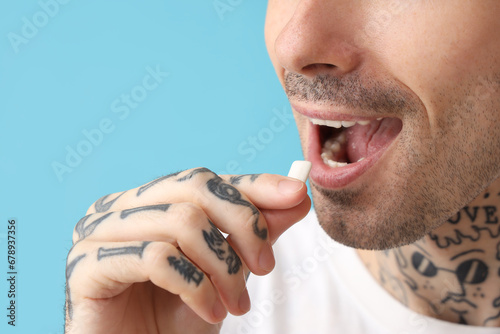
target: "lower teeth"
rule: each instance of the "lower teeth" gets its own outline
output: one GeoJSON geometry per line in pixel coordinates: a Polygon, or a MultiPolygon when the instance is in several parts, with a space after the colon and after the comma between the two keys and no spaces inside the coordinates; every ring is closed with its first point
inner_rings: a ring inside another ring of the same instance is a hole
{"type": "Polygon", "coordinates": [[[334,138],[330,138],[325,142],[322,150],[321,157],[324,163],[332,168],[342,167],[347,165],[347,162],[338,162],[333,160],[335,154],[339,153],[342,148],[342,145],[345,144],[346,139],[344,133],[341,133],[340,135],[334,138]]]}
{"type": "MultiPolygon", "coordinates": [[[[328,157],[328,154],[326,153],[322,153],[321,156],[325,164],[332,168],[343,167],[348,165],[350,163],[344,162],[337,162],[328,157]]],[[[361,158],[356,162],[359,162],[363,160],[365,158],[361,158]]]]}
{"type": "Polygon", "coordinates": [[[333,168],[342,167],[347,166],[348,163],[332,161],[333,160],[328,160],[327,159],[326,164],[329,166],[333,168]]]}
{"type": "MultiPolygon", "coordinates": [[[[346,141],[345,134],[341,133],[338,137],[328,139],[325,143],[322,150],[321,157],[325,164],[332,168],[343,167],[348,165],[348,162],[338,162],[333,160],[336,153],[339,153],[342,148],[342,146],[346,141]]],[[[361,161],[365,158],[361,158],[357,162],[361,161]]]]}

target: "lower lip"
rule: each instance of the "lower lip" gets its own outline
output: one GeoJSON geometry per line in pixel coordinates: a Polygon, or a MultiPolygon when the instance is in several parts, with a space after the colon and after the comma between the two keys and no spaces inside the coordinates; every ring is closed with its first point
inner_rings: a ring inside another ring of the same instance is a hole
{"type": "Polygon", "coordinates": [[[321,157],[321,153],[322,149],[320,139],[319,130],[320,126],[310,123],[309,151],[308,158],[312,164],[312,168],[310,174],[310,179],[318,186],[329,189],[339,189],[347,186],[357,180],[377,162],[391,143],[381,149],[374,154],[360,161],[341,167],[332,168],[326,165],[321,157]]]}

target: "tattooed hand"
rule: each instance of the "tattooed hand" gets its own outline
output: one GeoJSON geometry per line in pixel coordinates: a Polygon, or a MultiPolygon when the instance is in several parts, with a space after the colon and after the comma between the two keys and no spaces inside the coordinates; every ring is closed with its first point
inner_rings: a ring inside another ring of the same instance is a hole
{"type": "Polygon", "coordinates": [[[136,189],[103,197],[92,205],[85,216],[76,225],[73,236],[74,244],[68,255],[66,274],[67,288],[66,313],[66,333],[217,333],[228,311],[237,316],[249,311],[250,303],[244,279],[250,271],[260,276],[269,273],[275,265],[271,245],[285,230],[307,214],[311,203],[304,183],[282,176],[265,174],[259,175],[219,176],[204,167],[164,176],[136,189]],[[227,234],[226,239],[220,230],[227,234]]]}

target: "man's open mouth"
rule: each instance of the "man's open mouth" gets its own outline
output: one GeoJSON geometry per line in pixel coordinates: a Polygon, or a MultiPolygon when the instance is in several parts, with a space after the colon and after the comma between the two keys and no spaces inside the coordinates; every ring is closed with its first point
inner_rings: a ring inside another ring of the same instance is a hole
{"type": "Polygon", "coordinates": [[[380,118],[372,120],[344,121],[339,121],[319,119],[309,119],[312,123],[319,126],[319,138],[321,147],[321,151],[320,155],[325,165],[334,168],[344,167],[350,164],[358,162],[375,155],[380,151],[388,147],[401,131],[402,127],[402,123],[400,119],[396,118],[380,118]]]}

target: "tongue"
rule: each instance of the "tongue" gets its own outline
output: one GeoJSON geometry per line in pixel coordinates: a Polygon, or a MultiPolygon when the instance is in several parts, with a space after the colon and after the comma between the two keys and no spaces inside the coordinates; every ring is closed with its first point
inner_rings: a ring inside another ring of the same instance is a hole
{"type": "Polygon", "coordinates": [[[386,147],[400,133],[402,126],[402,122],[396,118],[386,118],[379,121],[373,121],[369,124],[364,126],[359,124],[357,124],[346,131],[347,147],[347,155],[350,162],[357,162],[360,158],[365,158],[386,147]]]}

